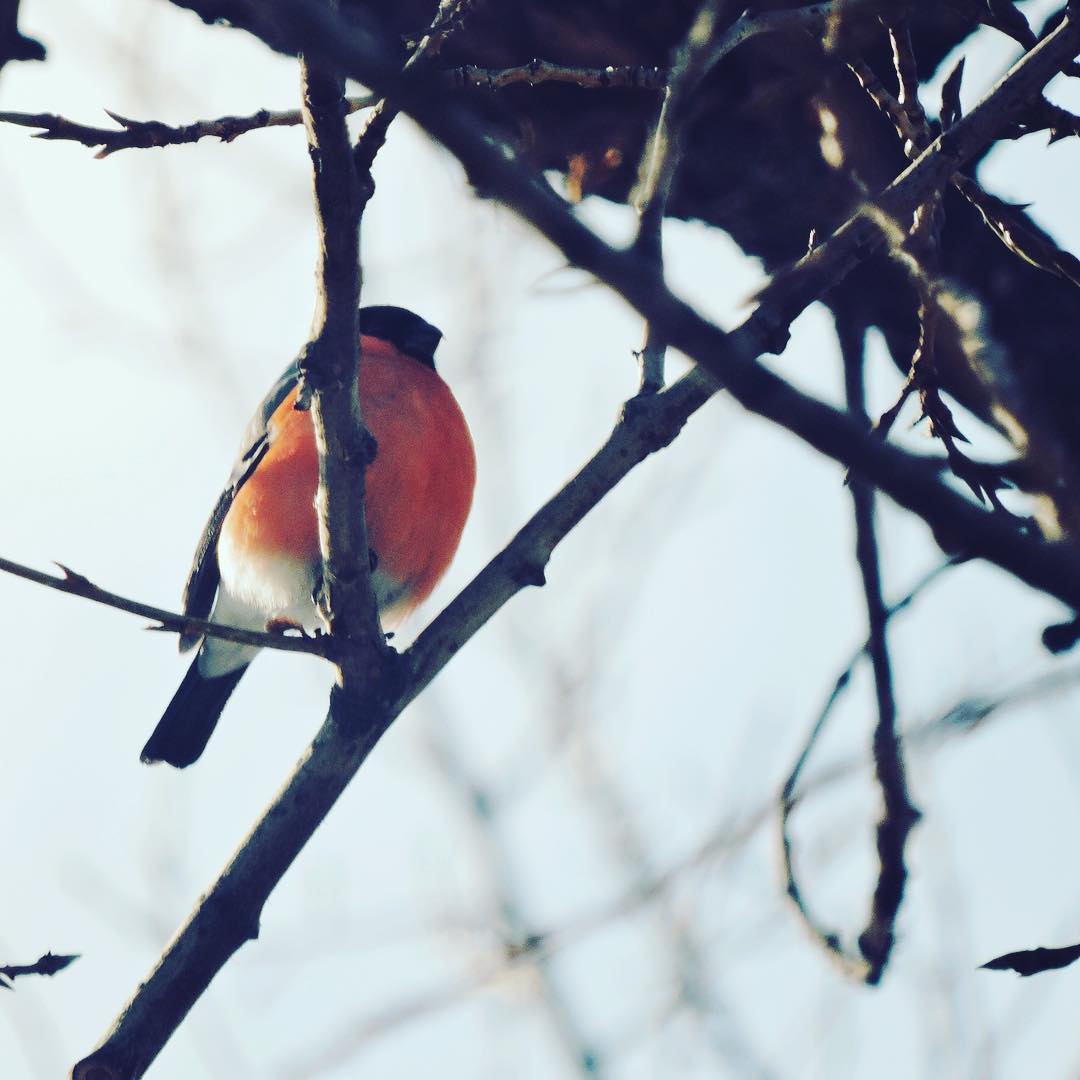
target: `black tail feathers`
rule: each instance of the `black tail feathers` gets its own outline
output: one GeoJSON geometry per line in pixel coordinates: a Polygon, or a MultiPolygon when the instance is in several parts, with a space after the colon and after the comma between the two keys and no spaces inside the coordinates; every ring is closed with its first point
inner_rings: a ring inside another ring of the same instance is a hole
{"type": "Polygon", "coordinates": [[[198,759],[204,750],[228,699],[246,670],[247,664],[222,676],[208,677],[199,673],[197,656],[141,753],[141,760],[145,763],[165,762],[178,768],[184,768],[198,759]]]}

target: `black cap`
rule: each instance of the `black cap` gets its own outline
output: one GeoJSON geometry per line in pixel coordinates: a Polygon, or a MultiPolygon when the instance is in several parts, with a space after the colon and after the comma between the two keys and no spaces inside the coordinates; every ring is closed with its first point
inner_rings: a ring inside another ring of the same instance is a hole
{"type": "Polygon", "coordinates": [[[434,353],[443,335],[441,331],[408,309],[394,306],[377,305],[361,307],[359,311],[359,327],[362,334],[373,336],[389,342],[402,352],[435,369],[434,353]]]}

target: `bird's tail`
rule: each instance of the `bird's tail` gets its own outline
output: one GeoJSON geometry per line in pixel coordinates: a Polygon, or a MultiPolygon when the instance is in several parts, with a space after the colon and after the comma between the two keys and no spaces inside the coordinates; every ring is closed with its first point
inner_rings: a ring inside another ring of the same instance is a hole
{"type": "Polygon", "coordinates": [[[197,760],[204,750],[228,699],[246,670],[247,664],[223,675],[207,676],[199,672],[199,658],[196,657],[141,753],[141,760],[145,763],[165,762],[178,768],[184,768],[197,760]]]}

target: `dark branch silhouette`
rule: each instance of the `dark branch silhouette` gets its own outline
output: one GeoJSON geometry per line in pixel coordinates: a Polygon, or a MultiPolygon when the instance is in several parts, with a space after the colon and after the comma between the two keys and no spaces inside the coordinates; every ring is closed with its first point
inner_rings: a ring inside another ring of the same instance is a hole
{"type": "Polygon", "coordinates": [[[994,970],[1011,970],[1022,976],[1028,976],[1069,966],[1080,959],[1080,944],[1071,946],[1052,948],[1041,947],[1004,954],[979,966],[983,969],[994,970]]]}
{"type": "Polygon", "coordinates": [[[63,970],[80,957],[76,954],[60,955],[47,952],[31,965],[0,965],[0,988],[13,989],[13,980],[20,977],[31,975],[52,976],[63,970]]]}

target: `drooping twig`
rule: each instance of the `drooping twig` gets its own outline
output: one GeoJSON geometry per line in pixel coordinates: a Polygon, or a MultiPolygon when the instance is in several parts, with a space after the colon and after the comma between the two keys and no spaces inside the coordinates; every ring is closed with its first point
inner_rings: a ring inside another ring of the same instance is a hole
{"type": "MultiPolygon", "coordinates": [[[[869,922],[858,938],[860,950],[867,963],[865,978],[870,985],[879,982],[893,949],[895,921],[903,898],[907,875],[904,853],[907,837],[920,815],[909,798],[902,748],[898,735],[891,663],[886,636],[889,614],[883,599],[879,551],[876,535],[874,490],[861,477],[854,476],[851,483],[856,529],[856,557],[861,575],[869,625],[868,650],[873,671],[878,716],[873,735],[873,751],[876,778],[882,794],[883,816],[876,829],[879,869],[869,922]]],[[[853,415],[867,426],[864,378],[864,343],[860,332],[857,344],[850,333],[842,334],[848,406],[853,415]]]]}
{"type": "Polygon", "coordinates": [[[98,587],[81,574],[61,565],[62,576],[45,573],[0,556],[0,571],[31,581],[37,584],[152,620],[156,624],[153,629],[179,633],[203,635],[255,646],[286,651],[325,655],[325,640],[320,637],[289,636],[250,630],[187,616],[124,597],[98,587]]]}
{"type": "MultiPolygon", "coordinates": [[[[779,802],[779,831],[785,878],[785,892],[795,905],[802,919],[816,939],[837,958],[843,969],[864,980],[868,969],[864,960],[850,954],[836,931],[828,929],[814,916],[804,896],[795,870],[791,818],[795,808],[802,802],[805,794],[800,788],[803,772],[840,699],[850,685],[856,667],[863,658],[871,655],[872,640],[868,638],[854,653],[839,675],[810,729],[794,764],[782,787],[779,802]]],[[[957,560],[948,560],[933,568],[915,583],[902,598],[884,610],[884,623],[889,622],[910,607],[914,600],[946,572],[957,564],[957,560]]]]}
{"type": "Polygon", "coordinates": [[[47,952],[31,965],[0,965],[0,988],[13,989],[13,979],[23,976],[30,975],[52,976],[63,970],[79,958],[78,954],[60,955],[47,952]]]}
{"type": "MultiPolygon", "coordinates": [[[[850,680],[851,666],[841,675],[781,793],[780,829],[786,877],[786,890],[812,934],[852,973],[872,984],[880,980],[891,953],[895,921],[903,895],[906,879],[904,852],[907,835],[920,816],[908,797],[901,746],[897,735],[895,702],[886,632],[887,623],[896,609],[886,608],[882,593],[879,553],[875,530],[874,490],[856,475],[850,481],[855,519],[857,560],[862,581],[870,632],[864,650],[872,665],[878,716],[873,739],[875,770],[883,801],[883,816],[877,827],[879,871],[869,924],[859,938],[861,962],[850,955],[837,933],[825,929],[811,914],[795,875],[789,820],[794,804],[796,787],[802,768],[834,705],[850,680]]],[[[838,329],[845,372],[846,397],[851,414],[868,426],[864,379],[864,328],[841,323],[838,329]]]]}

